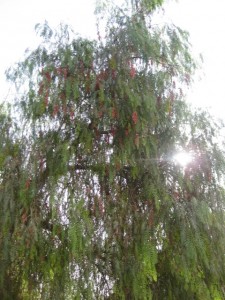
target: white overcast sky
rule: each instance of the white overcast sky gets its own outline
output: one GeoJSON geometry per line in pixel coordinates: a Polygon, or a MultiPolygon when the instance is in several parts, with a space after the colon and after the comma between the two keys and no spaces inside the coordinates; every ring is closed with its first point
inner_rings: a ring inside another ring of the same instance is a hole
{"type": "MultiPolygon", "coordinates": [[[[225,119],[225,94],[224,96],[225,83],[225,0],[180,0],[178,1],[169,1],[165,7],[165,16],[175,24],[189,31],[194,52],[203,54],[204,60],[203,69],[204,75],[200,83],[197,79],[187,99],[196,106],[209,107],[211,112],[224,119],[225,119]]],[[[37,45],[37,39],[34,32],[34,24],[47,20],[51,25],[56,26],[62,21],[71,25],[76,33],[90,37],[94,36],[96,32],[95,27],[95,18],[93,14],[95,0],[0,0],[0,88],[0,101],[5,98],[7,94],[4,76],[5,69],[21,58],[26,48],[31,48],[37,45]]]]}

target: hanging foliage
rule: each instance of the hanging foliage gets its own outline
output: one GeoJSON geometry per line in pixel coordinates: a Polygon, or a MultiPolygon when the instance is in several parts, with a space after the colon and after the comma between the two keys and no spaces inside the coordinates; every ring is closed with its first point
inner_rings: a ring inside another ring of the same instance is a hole
{"type": "Polygon", "coordinates": [[[51,29],[47,23],[35,26],[44,42],[34,51],[27,54],[25,60],[7,72],[8,79],[14,81],[22,93],[16,99],[11,116],[6,115],[2,106],[0,117],[1,134],[0,170],[0,299],[171,299],[225,299],[225,227],[223,175],[224,171],[224,154],[217,142],[219,127],[206,112],[191,112],[184,100],[183,92],[190,83],[196,64],[191,57],[187,34],[177,27],[167,25],[163,27],[151,26],[152,17],[156,8],[161,5],[163,1],[132,1],[128,9],[113,8],[107,22],[104,40],[100,36],[98,42],[75,37],[67,26],[62,25],[58,31],[51,29]],[[190,152],[193,159],[186,166],[181,166],[172,158],[176,153],[184,150],[190,152]]]}

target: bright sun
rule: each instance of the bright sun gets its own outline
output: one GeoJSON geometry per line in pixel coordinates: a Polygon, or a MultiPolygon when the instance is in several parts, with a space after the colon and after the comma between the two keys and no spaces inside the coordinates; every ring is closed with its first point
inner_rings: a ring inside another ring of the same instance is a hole
{"type": "Polygon", "coordinates": [[[188,164],[193,160],[193,158],[192,154],[182,151],[183,152],[180,152],[174,155],[173,160],[180,165],[184,167],[188,164]]]}

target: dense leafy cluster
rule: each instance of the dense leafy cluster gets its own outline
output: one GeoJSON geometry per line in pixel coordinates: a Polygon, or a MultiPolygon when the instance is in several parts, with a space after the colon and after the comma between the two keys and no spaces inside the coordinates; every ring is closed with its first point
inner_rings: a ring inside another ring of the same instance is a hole
{"type": "Polygon", "coordinates": [[[51,30],[47,23],[36,27],[44,42],[34,51],[27,54],[26,59],[8,72],[8,78],[14,82],[23,94],[18,94],[11,114],[7,114],[2,106],[0,122],[1,129],[0,174],[0,299],[7,299],[174,299],[225,299],[225,227],[223,175],[224,171],[224,154],[216,142],[218,127],[205,112],[191,112],[184,101],[184,91],[196,66],[191,57],[187,34],[175,26],[156,27],[151,25],[151,18],[157,6],[163,1],[131,1],[130,9],[122,10],[116,7],[111,12],[104,40],[93,41],[81,38],[74,38],[67,26],[61,26],[58,31],[51,30]],[[182,168],[173,159],[174,153],[184,149],[192,153],[193,161],[182,168]]]}

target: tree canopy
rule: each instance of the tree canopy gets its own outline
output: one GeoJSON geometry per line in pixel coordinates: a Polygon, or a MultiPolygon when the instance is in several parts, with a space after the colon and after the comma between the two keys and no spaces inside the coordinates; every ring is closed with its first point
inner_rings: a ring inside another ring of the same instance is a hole
{"type": "Polygon", "coordinates": [[[218,140],[219,125],[205,112],[191,110],[186,103],[184,95],[196,68],[196,63],[192,58],[187,33],[174,25],[158,26],[152,23],[152,17],[163,1],[138,0],[128,2],[125,8],[114,6],[107,10],[107,5],[102,5],[96,10],[100,16],[107,15],[104,36],[99,32],[97,41],[75,36],[68,26],[64,25],[54,31],[47,23],[35,26],[43,41],[36,50],[28,52],[24,60],[8,70],[6,77],[16,85],[18,92],[11,106],[2,105],[0,113],[1,142],[0,167],[0,299],[149,299],[157,300],[170,299],[225,299],[225,253],[224,152],[218,140]],[[192,154],[193,159],[185,166],[180,166],[173,158],[174,154],[184,150],[192,154]]]}

